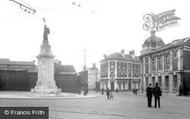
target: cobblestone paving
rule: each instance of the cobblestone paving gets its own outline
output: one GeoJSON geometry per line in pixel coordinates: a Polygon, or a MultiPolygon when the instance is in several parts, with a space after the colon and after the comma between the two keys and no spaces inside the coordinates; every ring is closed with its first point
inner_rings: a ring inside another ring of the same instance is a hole
{"type": "Polygon", "coordinates": [[[93,92],[90,93],[99,96],[95,98],[79,99],[32,99],[34,100],[26,99],[0,99],[0,106],[49,106],[50,113],[49,111],[49,113],[50,119],[190,119],[190,97],[182,97],[171,95],[165,95],[161,97],[161,108],[147,108],[147,104],[145,95],[139,94],[137,96],[130,93],[123,92],[119,92],[118,94],[114,93],[114,99],[112,100],[107,100],[105,95],[100,95],[100,91],[99,93],[93,92]]]}

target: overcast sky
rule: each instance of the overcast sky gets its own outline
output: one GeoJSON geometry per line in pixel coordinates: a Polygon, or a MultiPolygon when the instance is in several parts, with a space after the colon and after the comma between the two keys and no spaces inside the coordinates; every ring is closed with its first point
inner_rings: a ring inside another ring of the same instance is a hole
{"type": "MultiPolygon", "coordinates": [[[[18,5],[8,0],[0,0],[0,39],[1,43],[0,50],[0,58],[10,58],[11,60],[22,61],[29,61],[36,60],[36,56],[39,54],[43,36],[43,24],[42,17],[46,17],[47,24],[50,29],[49,41],[52,48],[52,52],[56,57],[54,58],[61,60],[63,65],[74,65],[76,70],[81,71],[84,64],[84,48],[86,48],[87,60],[87,67],[90,67],[94,63],[98,63],[103,58],[103,54],[109,54],[115,52],[120,52],[121,48],[127,51],[134,49],[136,54],[139,55],[144,41],[150,35],[149,32],[143,30],[142,26],[144,22],[143,19],[143,15],[152,12],[156,14],[169,10],[176,9],[175,15],[181,18],[177,26],[171,27],[157,33],[157,35],[163,39],[166,44],[174,40],[190,36],[190,16],[188,11],[190,11],[188,0],[149,0],[72,0],[24,0],[24,1],[32,6],[37,10],[37,14],[29,14],[20,9],[18,5]],[[71,4],[75,1],[75,5],[71,4]],[[80,7],[77,5],[80,4],[80,7]]],[[[21,2],[22,0],[16,0],[21,2]]]]}

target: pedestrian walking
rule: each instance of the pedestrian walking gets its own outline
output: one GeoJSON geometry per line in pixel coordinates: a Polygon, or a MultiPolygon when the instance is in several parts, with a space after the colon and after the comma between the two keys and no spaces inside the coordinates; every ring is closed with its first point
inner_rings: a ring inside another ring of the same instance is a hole
{"type": "Polygon", "coordinates": [[[148,107],[153,107],[151,106],[152,100],[152,98],[153,90],[151,85],[150,82],[146,90],[147,101],[148,103],[148,107]]]}
{"type": "Polygon", "coordinates": [[[137,95],[137,89],[135,87],[133,90],[133,94],[137,95]]]}
{"type": "Polygon", "coordinates": [[[110,99],[110,90],[107,86],[106,93],[107,99],[110,99]]]}
{"type": "Polygon", "coordinates": [[[114,99],[114,96],[111,90],[110,92],[110,99],[114,99]]]}
{"type": "Polygon", "coordinates": [[[119,91],[117,87],[116,89],[116,93],[120,92],[119,91]]]}
{"type": "Polygon", "coordinates": [[[153,89],[154,96],[155,100],[155,104],[154,107],[157,108],[157,102],[158,104],[159,109],[160,107],[160,102],[161,90],[159,86],[158,87],[158,83],[156,83],[156,85],[153,89]]]}

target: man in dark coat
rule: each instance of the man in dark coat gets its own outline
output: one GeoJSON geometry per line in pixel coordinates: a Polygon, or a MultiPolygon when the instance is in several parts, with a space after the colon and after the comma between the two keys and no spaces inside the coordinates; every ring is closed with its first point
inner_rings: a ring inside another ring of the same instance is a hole
{"type": "Polygon", "coordinates": [[[106,93],[107,99],[110,99],[110,90],[107,86],[106,93]]]}
{"type": "Polygon", "coordinates": [[[154,92],[155,104],[155,108],[157,108],[157,103],[158,101],[158,106],[160,109],[160,102],[161,90],[159,86],[158,87],[158,83],[156,83],[156,85],[153,90],[154,92]]]}
{"type": "Polygon", "coordinates": [[[146,90],[146,94],[148,103],[148,107],[151,107],[152,99],[153,90],[150,83],[149,84],[146,90]]]}

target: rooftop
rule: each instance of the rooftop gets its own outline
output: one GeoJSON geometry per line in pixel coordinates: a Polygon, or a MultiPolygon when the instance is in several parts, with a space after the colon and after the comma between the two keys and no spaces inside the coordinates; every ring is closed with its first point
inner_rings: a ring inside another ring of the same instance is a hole
{"type": "Polygon", "coordinates": [[[140,60],[138,56],[135,56],[134,50],[133,50],[128,53],[130,54],[125,54],[124,51],[121,51],[121,53],[117,52],[111,54],[107,56],[104,56],[104,59],[100,61],[110,60],[114,59],[112,60],[120,60],[135,61],[140,61],[140,60]]]}
{"type": "Polygon", "coordinates": [[[0,58],[0,64],[12,64],[25,65],[35,65],[35,62],[33,61],[10,61],[9,59],[5,58],[0,58]]]}

